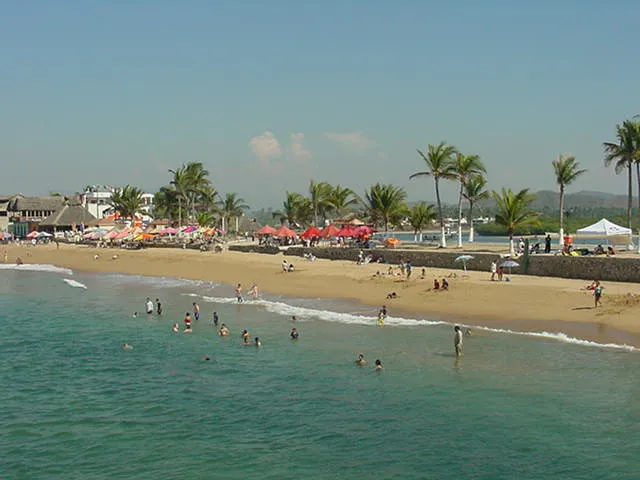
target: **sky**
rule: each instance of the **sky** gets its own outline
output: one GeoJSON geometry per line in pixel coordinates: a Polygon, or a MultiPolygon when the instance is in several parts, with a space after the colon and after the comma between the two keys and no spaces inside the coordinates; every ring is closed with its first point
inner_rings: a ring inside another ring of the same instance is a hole
{"type": "MultiPolygon", "coordinates": [[[[50,192],[73,193],[88,184],[135,185],[152,192],[170,181],[168,170],[190,161],[204,162],[218,191],[239,193],[253,209],[281,206],[286,191],[306,192],[310,178],[350,187],[360,194],[376,181],[405,187],[410,201],[434,201],[433,181],[425,177],[409,180],[409,175],[425,168],[416,151],[444,140],[465,153],[480,155],[486,165],[489,188],[556,189],[551,163],[558,154],[573,154],[587,171],[568,191],[593,190],[625,194],[625,178],[603,167],[602,142],[615,140],[615,124],[640,113],[637,90],[640,73],[636,37],[640,24],[640,2],[583,0],[499,1],[325,0],[321,2],[281,1],[124,1],[60,0],[56,2],[4,2],[0,20],[0,194],[46,195],[50,192]]],[[[457,188],[450,182],[442,189],[445,201],[455,201],[457,188]]]]}

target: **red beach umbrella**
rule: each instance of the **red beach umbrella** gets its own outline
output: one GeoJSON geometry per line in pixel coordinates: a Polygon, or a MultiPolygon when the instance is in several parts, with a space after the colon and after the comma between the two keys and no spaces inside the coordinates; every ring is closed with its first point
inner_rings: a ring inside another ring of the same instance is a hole
{"type": "Polygon", "coordinates": [[[272,235],[276,233],[276,229],[268,225],[263,226],[263,227],[256,231],[256,235],[272,235]]]}
{"type": "Polygon", "coordinates": [[[348,225],[344,225],[336,234],[336,236],[341,237],[351,237],[358,236],[357,230],[354,226],[348,225]]]}
{"type": "Polygon", "coordinates": [[[274,232],[274,235],[278,237],[296,237],[297,235],[294,231],[285,226],[282,226],[274,232]]]}
{"type": "Polygon", "coordinates": [[[322,238],[327,238],[335,236],[341,230],[336,227],[332,223],[321,230],[319,236],[324,237],[322,238]]]}
{"type": "Polygon", "coordinates": [[[301,234],[301,238],[305,239],[309,238],[318,237],[321,235],[321,231],[317,228],[314,226],[310,226],[305,232],[301,234]]]}

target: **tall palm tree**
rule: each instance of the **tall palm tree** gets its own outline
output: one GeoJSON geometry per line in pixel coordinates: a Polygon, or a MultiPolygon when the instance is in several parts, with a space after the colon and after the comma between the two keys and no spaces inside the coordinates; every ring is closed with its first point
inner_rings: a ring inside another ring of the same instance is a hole
{"type": "Polygon", "coordinates": [[[296,226],[302,213],[303,213],[305,200],[308,200],[300,194],[295,192],[288,192],[287,190],[285,199],[283,203],[282,209],[274,212],[272,214],[274,218],[278,218],[283,226],[286,222],[289,226],[296,226]]]}
{"type": "Polygon", "coordinates": [[[221,202],[220,211],[222,222],[222,230],[226,232],[225,228],[227,219],[234,218],[236,219],[236,234],[239,227],[239,219],[249,207],[245,203],[243,198],[239,197],[237,193],[227,193],[221,202]]]}
{"type": "Polygon", "coordinates": [[[202,212],[197,212],[195,218],[198,226],[203,227],[208,227],[214,225],[214,216],[212,212],[208,211],[200,211],[202,212]]]}
{"type": "Polygon", "coordinates": [[[182,225],[182,218],[183,204],[190,216],[195,213],[195,205],[197,197],[212,183],[208,178],[209,174],[201,162],[190,162],[174,170],[169,170],[173,177],[170,183],[177,192],[178,206],[179,225],[182,225]]]}
{"type": "Polygon", "coordinates": [[[377,223],[382,221],[385,233],[388,229],[389,223],[397,224],[407,213],[407,206],[405,201],[407,196],[406,191],[400,187],[394,185],[377,183],[365,192],[365,205],[372,220],[377,223]]]}
{"type": "Polygon", "coordinates": [[[432,176],[434,180],[436,199],[441,230],[441,245],[446,248],[446,240],[442,207],[439,190],[439,181],[442,179],[456,179],[452,157],[457,152],[455,147],[444,142],[442,142],[437,145],[428,145],[426,152],[417,151],[420,156],[424,161],[428,170],[415,173],[409,176],[410,179],[420,176],[432,176]]]}
{"type": "Polygon", "coordinates": [[[330,206],[329,200],[332,190],[332,188],[330,184],[326,182],[315,182],[314,180],[310,180],[309,189],[309,198],[313,211],[313,222],[317,227],[319,215],[323,215],[330,206]]]}
{"type": "Polygon", "coordinates": [[[469,242],[473,244],[474,240],[473,208],[476,202],[489,198],[489,193],[485,188],[487,182],[483,175],[477,174],[469,177],[466,182],[464,188],[463,195],[469,204],[469,242]]]}
{"type": "Polygon", "coordinates": [[[422,241],[422,232],[423,228],[436,218],[436,213],[433,206],[424,202],[420,202],[410,207],[408,214],[408,220],[414,231],[414,241],[422,241]]]}
{"type": "Polygon", "coordinates": [[[355,206],[361,201],[354,191],[348,188],[337,185],[332,188],[327,198],[327,202],[331,210],[333,210],[338,217],[344,216],[351,208],[355,206]]]}
{"type": "Polygon", "coordinates": [[[179,217],[179,212],[178,208],[179,204],[179,199],[177,191],[173,188],[169,186],[162,186],[154,196],[153,207],[153,214],[155,218],[166,218],[170,220],[174,220],[179,217]]]}
{"type": "Polygon", "coordinates": [[[617,175],[626,170],[627,172],[628,188],[627,219],[628,227],[631,228],[631,222],[632,200],[633,195],[632,188],[632,165],[640,157],[639,152],[639,146],[640,128],[637,121],[625,120],[622,125],[616,125],[616,131],[617,143],[609,142],[603,143],[605,155],[604,163],[607,168],[613,163],[617,175]]]}
{"type": "Polygon", "coordinates": [[[516,193],[509,189],[502,188],[501,194],[493,190],[492,195],[496,201],[498,212],[495,217],[495,222],[506,227],[509,235],[510,245],[510,254],[514,255],[514,249],[513,236],[516,230],[528,226],[536,226],[539,222],[538,215],[535,211],[531,210],[531,204],[535,200],[535,196],[529,192],[529,189],[524,189],[516,193]]]}
{"type": "Polygon", "coordinates": [[[484,173],[487,171],[478,155],[465,155],[459,152],[458,151],[455,155],[454,171],[460,185],[458,203],[458,248],[462,248],[462,227],[461,223],[462,219],[462,198],[463,200],[465,186],[471,176],[484,173]]]}
{"type": "Polygon", "coordinates": [[[114,191],[109,201],[110,205],[118,212],[123,219],[131,218],[131,222],[135,222],[135,215],[141,212],[143,207],[142,196],[142,190],[132,185],[127,185],[122,188],[114,191]]]}
{"type": "Polygon", "coordinates": [[[559,186],[559,201],[560,237],[559,244],[562,249],[564,242],[564,212],[565,188],[581,175],[585,173],[588,170],[579,168],[579,162],[577,162],[574,156],[566,156],[560,155],[557,159],[552,161],[556,181],[559,186]]]}

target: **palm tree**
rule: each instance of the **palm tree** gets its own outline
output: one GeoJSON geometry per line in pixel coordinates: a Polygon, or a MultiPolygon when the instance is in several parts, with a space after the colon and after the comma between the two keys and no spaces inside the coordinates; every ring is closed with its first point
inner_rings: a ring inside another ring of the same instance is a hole
{"type": "Polygon", "coordinates": [[[132,185],[127,185],[122,188],[114,191],[109,201],[110,205],[120,214],[121,218],[131,218],[132,223],[135,222],[135,215],[141,212],[143,204],[141,196],[142,196],[142,190],[132,185]]]}
{"type": "Polygon", "coordinates": [[[168,170],[174,176],[170,183],[175,189],[178,194],[178,198],[179,224],[182,225],[182,208],[183,202],[191,217],[195,212],[195,205],[198,197],[204,190],[212,184],[208,177],[210,173],[204,167],[201,162],[190,162],[174,170],[168,170]]]}
{"type": "Polygon", "coordinates": [[[473,207],[476,202],[489,198],[489,193],[485,188],[487,182],[483,175],[477,174],[469,177],[466,182],[464,188],[463,195],[469,204],[469,223],[470,227],[469,234],[469,242],[473,243],[474,241],[473,207]]]}
{"type": "Polygon", "coordinates": [[[495,222],[506,227],[509,235],[510,243],[510,254],[514,255],[514,250],[513,235],[517,229],[528,226],[534,226],[538,224],[538,214],[531,209],[531,204],[535,200],[535,196],[529,192],[529,189],[524,189],[515,194],[511,189],[502,188],[501,194],[493,190],[492,195],[496,201],[498,212],[495,217],[495,222]]]}
{"type": "Polygon", "coordinates": [[[214,223],[214,214],[208,211],[202,211],[195,214],[197,215],[195,216],[198,226],[203,227],[208,227],[213,225],[214,223]]]}
{"type": "Polygon", "coordinates": [[[640,128],[638,122],[627,120],[621,125],[616,125],[616,131],[617,143],[609,142],[603,143],[605,155],[604,163],[607,168],[613,163],[617,175],[627,169],[628,183],[627,222],[630,229],[631,223],[632,199],[633,195],[632,188],[632,167],[633,163],[639,160],[640,128]]]}
{"type": "Polygon", "coordinates": [[[243,198],[239,197],[237,193],[227,193],[221,202],[220,212],[222,221],[222,230],[226,232],[225,228],[226,224],[226,220],[235,217],[236,221],[236,234],[239,227],[239,219],[249,207],[243,202],[245,202],[243,198]]]}
{"type": "Polygon", "coordinates": [[[463,200],[465,186],[471,176],[474,175],[485,173],[486,170],[478,155],[465,155],[459,152],[457,152],[455,156],[454,171],[460,185],[458,204],[458,248],[462,248],[462,228],[461,224],[462,218],[462,198],[463,200]]]}
{"type": "Polygon", "coordinates": [[[365,204],[368,212],[371,218],[374,222],[382,222],[385,233],[388,229],[388,223],[397,223],[407,214],[407,206],[405,202],[407,194],[405,190],[400,187],[394,185],[377,183],[365,192],[365,204]]]}
{"type": "Polygon", "coordinates": [[[350,209],[361,201],[351,188],[344,188],[338,185],[331,189],[327,198],[327,202],[329,206],[335,213],[339,217],[345,215],[350,209]]]}
{"type": "Polygon", "coordinates": [[[168,186],[162,186],[154,196],[153,207],[153,214],[155,218],[167,218],[171,220],[178,218],[180,213],[178,209],[179,203],[179,199],[177,191],[173,188],[168,186]]]}
{"type": "Polygon", "coordinates": [[[318,226],[318,219],[319,215],[324,215],[324,214],[329,206],[329,198],[332,191],[332,188],[330,184],[326,182],[320,182],[318,183],[313,180],[310,180],[309,189],[309,198],[313,211],[313,221],[314,225],[318,226]]]}
{"type": "Polygon", "coordinates": [[[420,202],[409,208],[408,219],[410,224],[414,230],[414,241],[422,241],[422,232],[423,228],[436,218],[436,213],[433,206],[424,202],[420,202]]]}
{"type": "Polygon", "coordinates": [[[574,156],[567,156],[559,155],[558,159],[552,161],[556,181],[559,186],[559,201],[560,237],[559,244],[562,249],[564,242],[564,211],[565,189],[571,183],[578,177],[587,171],[586,169],[579,169],[579,162],[577,162],[574,156]]]}
{"type": "Polygon", "coordinates": [[[289,226],[296,226],[300,214],[303,209],[304,197],[298,193],[294,192],[288,192],[287,190],[285,199],[283,202],[283,208],[272,213],[274,218],[278,218],[283,226],[286,222],[289,226]]]}
{"type": "Polygon", "coordinates": [[[424,153],[418,150],[419,155],[424,161],[428,170],[411,174],[410,179],[420,176],[432,176],[434,180],[437,206],[441,230],[441,245],[446,248],[446,240],[442,207],[439,190],[439,183],[440,179],[456,179],[452,158],[456,151],[455,147],[443,142],[437,145],[428,145],[426,153],[424,153]]]}

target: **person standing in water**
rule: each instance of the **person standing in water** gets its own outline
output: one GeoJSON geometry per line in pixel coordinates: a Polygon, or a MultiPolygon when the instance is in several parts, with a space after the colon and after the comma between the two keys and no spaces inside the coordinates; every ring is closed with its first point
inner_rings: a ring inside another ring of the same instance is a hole
{"type": "Polygon", "coordinates": [[[241,283],[238,283],[235,289],[235,293],[238,304],[243,302],[242,293],[242,288],[241,283]]]}
{"type": "Polygon", "coordinates": [[[228,336],[229,334],[229,330],[223,322],[219,330],[219,335],[222,336],[228,336]]]}
{"type": "Polygon", "coordinates": [[[148,298],[147,296],[145,306],[147,315],[148,314],[152,314],[154,310],[154,306],[153,303],[149,297],[148,298]]]}
{"type": "Polygon", "coordinates": [[[213,313],[213,318],[212,320],[214,325],[217,327],[219,322],[219,318],[217,313],[215,310],[213,313]]]}
{"type": "Polygon", "coordinates": [[[254,283],[248,293],[253,299],[257,299],[259,295],[258,288],[257,284],[254,283]]]}
{"type": "Polygon", "coordinates": [[[195,320],[198,321],[200,316],[200,308],[198,303],[194,302],[193,303],[193,311],[195,320]]]}
{"type": "Polygon", "coordinates": [[[363,366],[367,363],[365,359],[364,354],[360,353],[358,356],[358,357],[355,362],[357,366],[363,366]]]}
{"type": "Polygon", "coordinates": [[[454,343],[455,353],[456,357],[460,357],[462,354],[463,337],[463,333],[460,327],[456,325],[454,328],[454,343]]]}
{"type": "Polygon", "coordinates": [[[243,344],[248,345],[249,343],[249,338],[250,336],[247,330],[246,329],[241,333],[241,337],[243,344]]]}
{"type": "Polygon", "coordinates": [[[291,331],[290,336],[292,340],[296,340],[299,338],[299,334],[296,328],[294,326],[291,331]]]}
{"type": "Polygon", "coordinates": [[[191,329],[191,317],[189,312],[186,312],[185,316],[184,321],[185,330],[184,331],[185,333],[193,331],[191,329]]]}
{"type": "Polygon", "coordinates": [[[377,359],[376,358],[375,365],[375,370],[383,370],[384,367],[383,366],[381,360],[377,359]]]}
{"type": "Polygon", "coordinates": [[[156,311],[158,315],[162,315],[162,306],[160,301],[159,298],[156,298],[156,311]]]}
{"type": "Polygon", "coordinates": [[[380,310],[378,314],[377,322],[378,326],[383,326],[385,320],[387,316],[387,312],[386,305],[383,305],[380,310]]]}

